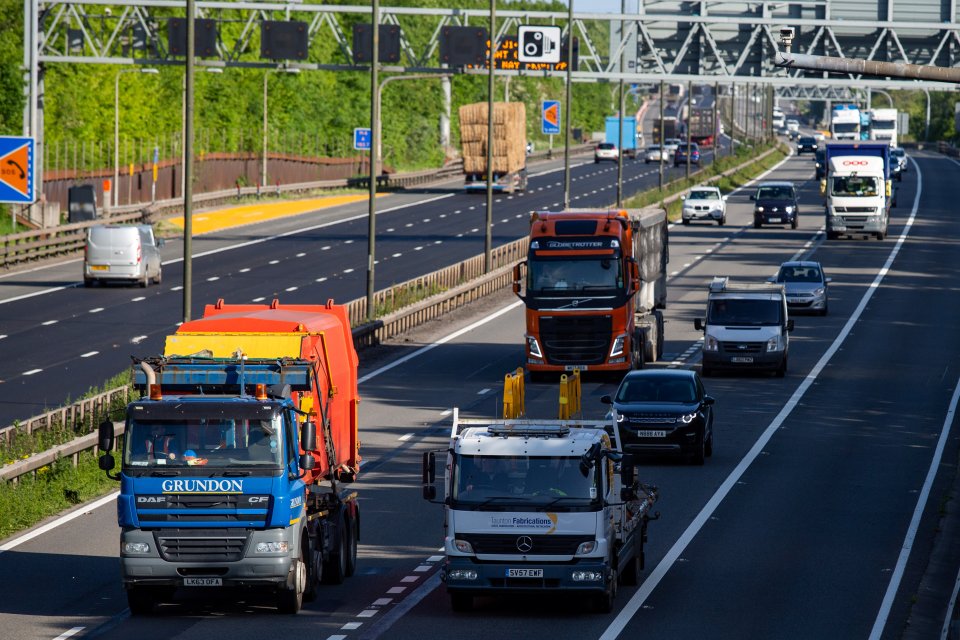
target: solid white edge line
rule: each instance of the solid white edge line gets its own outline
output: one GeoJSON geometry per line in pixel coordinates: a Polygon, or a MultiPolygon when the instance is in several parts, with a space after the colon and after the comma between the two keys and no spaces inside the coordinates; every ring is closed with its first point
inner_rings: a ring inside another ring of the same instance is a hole
{"type": "MultiPolygon", "coordinates": [[[[918,183],[917,191],[911,212],[902,232],[884,264],[838,335],[804,379],[778,414],[760,436],[753,446],[725,480],[666,554],[661,561],[600,637],[600,640],[615,640],[651,594],[716,510],[727,495],[741,478],[799,402],[844,341],[862,314],[873,295],[886,275],[908,235],[916,216],[922,191],[922,176],[917,166],[918,183]]],[[[882,630],[880,619],[881,610],[876,621],[882,630]]],[[[896,591],[891,578],[891,587],[896,591]]]]}
{"type": "Polygon", "coordinates": [[[84,630],[87,627],[81,626],[77,626],[79,627],[74,627],[56,637],[54,640],[64,640],[71,637],[84,630]]]}
{"type": "Polygon", "coordinates": [[[958,572],[957,578],[949,601],[942,629],[940,635],[940,640],[947,640],[949,634],[953,612],[958,595],[960,592],[960,572],[958,572]]]}
{"type": "Polygon", "coordinates": [[[120,491],[115,491],[93,502],[79,508],[75,511],[59,518],[12,540],[0,546],[0,554],[16,547],[60,526],[107,504],[118,497],[120,491]]]}

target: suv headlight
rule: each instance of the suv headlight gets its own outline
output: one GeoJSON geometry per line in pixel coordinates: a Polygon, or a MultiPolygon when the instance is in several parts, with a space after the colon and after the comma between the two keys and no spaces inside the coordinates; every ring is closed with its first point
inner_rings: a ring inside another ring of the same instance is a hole
{"type": "Polygon", "coordinates": [[[769,352],[777,351],[781,350],[780,341],[780,336],[774,336],[767,341],[766,350],[769,352]]]}
{"type": "Polygon", "coordinates": [[[793,212],[794,208],[793,206],[786,206],[785,208],[785,212],[788,213],[788,214],[793,212]]]}
{"type": "Polygon", "coordinates": [[[757,206],[756,209],[756,211],[760,213],[764,212],[764,207],[762,206],[757,206]]]}
{"type": "Polygon", "coordinates": [[[685,414],[679,417],[679,421],[685,424],[690,424],[697,416],[697,412],[685,414]]]}

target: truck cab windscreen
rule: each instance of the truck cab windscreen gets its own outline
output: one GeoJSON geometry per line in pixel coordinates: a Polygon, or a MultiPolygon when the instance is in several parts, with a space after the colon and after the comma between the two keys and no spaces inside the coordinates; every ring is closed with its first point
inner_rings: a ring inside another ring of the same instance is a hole
{"type": "Polygon", "coordinates": [[[741,299],[724,298],[709,301],[707,320],[709,325],[742,326],[775,326],[782,324],[782,307],[780,301],[773,299],[741,299]]]}
{"type": "Polygon", "coordinates": [[[839,133],[854,133],[858,132],[860,127],[859,123],[839,123],[835,122],[832,126],[834,132],[839,133]]]}
{"type": "Polygon", "coordinates": [[[129,421],[123,459],[124,467],[178,470],[197,467],[209,470],[232,468],[249,469],[279,468],[283,465],[284,435],[280,413],[261,419],[219,417],[215,419],[185,418],[134,417],[129,421]]]}
{"type": "Polygon", "coordinates": [[[599,508],[600,480],[595,467],[582,471],[579,457],[477,456],[457,456],[453,469],[452,502],[460,508],[483,510],[529,510],[548,505],[556,510],[579,510],[599,508]]]}
{"type": "Polygon", "coordinates": [[[835,196],[850,197],[875,197],[880,193],[877,178],[872,176],[842,176],[834,177],[831,187],[831,195],[835,196]]]}
{"type": "Polygon", "coordinates": [[[615,255],[607,256],[591,256],[587,258],[556,258],[532,257],[529,261],[529,272],[528,289],[530,293],[544,295],[579,293],[612,293],[624,289],[624,278],[619,269],[619,263],[615,255]]]}

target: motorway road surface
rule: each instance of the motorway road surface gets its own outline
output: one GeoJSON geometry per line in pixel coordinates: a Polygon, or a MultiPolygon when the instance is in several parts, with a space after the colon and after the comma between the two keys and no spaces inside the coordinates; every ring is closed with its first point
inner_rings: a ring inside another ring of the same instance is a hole
{"type": "MultiPolygon", "coordinates": [[[[325,587],[299,617],[272,613],[267,599],[233,595],[208,599],[189,592],[151,618],[129,618],[118,577],[117,532],[113,502],[79,510],[76,518],[0,553],[0,624],[8,637],[193,638],[229,637],[241,639],[298,634],[320,639],[405,638],[781,638],[900,638],[928,555],[940,497],[956,466],[958,440],[951,419],[960,369],[960,297],[951,294],[958,280],[952,180],[960,176],[960,165],[939,156],[919,153],[904,179],[888,240],[823,240],[821,207],[810,159],[790,158],[769,177],[794,180],[803,190],[800,228],[751,228],[751,206],[744,192],[730,197],[727,227],[703,224],[673,227],[664,366],[697,367],[699,335],[691,321],[703,312],[707,281],[716,274],[757,282],[773,274],[781,261],[798,257],[819,259],[833,279],[828,317],[797,317],[787,377],[721,375],[704,380],[716,400],[715,453],[702,468],[657,458],[641,469],[641,478],[661,486],[660,520],[651,524],[646,567],[640,587],[622,589],[613,614],[594,614],[570,597],[478,599],[474,612],[454,614],[438,577],[443,512],[419,498],[420,453],[445,446],[451,406],[480,417],[497,414],[503,375],[522,364],[523,309],[508,293],[486,301],[471,315],[463,312],[361,358],[361,419],[365,463],[358,483],[363,519],[358,573],[341,586],[325,587]]],[[[556,407],[556,385],[528,385],[528,415],[553,417],[556,407]]],[[[586,417],[603,416],[599,397],[614,390],[615,381],[587,379],[582,395],[586,417]]]]}

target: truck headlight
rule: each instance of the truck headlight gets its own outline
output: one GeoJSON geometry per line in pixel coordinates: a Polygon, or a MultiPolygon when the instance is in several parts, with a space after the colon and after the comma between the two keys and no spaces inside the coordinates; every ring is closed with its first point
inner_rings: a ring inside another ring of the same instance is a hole
{"type": "Polygon", "coordinates": [[[621,335],[617,336],[610,351],[609,357],[613,357],[618,356],[623,354],[623,350],[625,342],[627,337],[625,333],[621,335]]]}
{"type": "Polygon", "coordinates": [[[257,542],[255,549],[255,553],[262,554],[283,553],[287,553],[289,549],[288,541],[274,541],[272,542],[257,542]]]}
{"type": "Polygon", "coordinates": [[[583,542],[578,547],[576,551],[576,555],[587,555],[595,551],[597,547],[597,543],[595,539],[591,541],[583,542]]]}
{"type": "Polygon", "coordinates": [[[530,353],[533,357],[543,358],[543,356],[536,338],[532,336],[527,336],[527,343],[528,349],[530,353]]]}
{"type": "Polygon", "coordinates": [[[774,336],[768,340],[766,346],[766,350],[769,352],[777,351],[781,350],[780,343],[780,336],[774,336]]]}
{"type": "Polygon", "coordinates": [[[707,335],[704,339],[704,344],[703,348],[705,352],[706,351],[714,352],[718,351],[718,343],[717,338],[711,335],[707,335]]]}
{"type": "Polygon", "coordinates": [[[123,544],[123,552],[125,555],[140,554],[145,554],[150,553],[150,545],[145,542],[127,542],[123,544]]]}
{"type": "Polygon", "coordinates": [[[457,551],[467,554],[473,554],[474,551],[470,542],[463,540],[455,539],[453,544],[457,551]]]}

